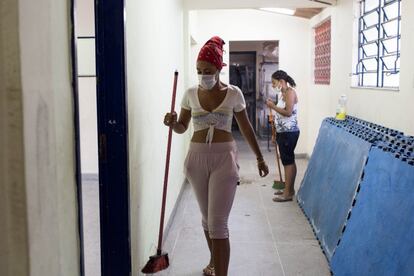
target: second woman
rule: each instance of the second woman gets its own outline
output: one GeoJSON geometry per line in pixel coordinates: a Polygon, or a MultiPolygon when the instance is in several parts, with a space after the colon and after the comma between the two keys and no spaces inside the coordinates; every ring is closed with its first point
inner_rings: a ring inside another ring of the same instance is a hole
{"type": "Polygon", "coordinates": [[[295,88],[296,84],[292,77],[289,76],[285,71],[279,70],[272,75],[272,86],[279,92],[277,98],[277,104],[273,103],[271,99],[267,100],[267,106],[276,111],[276,118],[275,122],[276,130],[276,141],[279,147],[282,163],[284,167],[285,177],[285,188],[283,192],[276,192],[276,196],[272,200],[276,202],[292,201],[293,197],[295,193],[294,186],[297,171],[294,152],[300,133],[298,125],[297,115],[298,107],[297,108],[298,100],[295,88]]]}

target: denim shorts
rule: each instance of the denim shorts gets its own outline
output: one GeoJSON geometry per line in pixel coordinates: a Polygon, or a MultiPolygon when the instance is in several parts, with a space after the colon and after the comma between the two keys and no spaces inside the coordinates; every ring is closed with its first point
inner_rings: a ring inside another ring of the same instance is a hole
{"type": "Polygon", "coordinates": [[[277,143],[279,147],[279,150],[282,163],[285,166],[289,165],[294,164],[295,160],[294,150],[295,150],[300,133],[300,131],[296,131],[292,132],[285,132],[277,133],[276,138],[277,143]]]}

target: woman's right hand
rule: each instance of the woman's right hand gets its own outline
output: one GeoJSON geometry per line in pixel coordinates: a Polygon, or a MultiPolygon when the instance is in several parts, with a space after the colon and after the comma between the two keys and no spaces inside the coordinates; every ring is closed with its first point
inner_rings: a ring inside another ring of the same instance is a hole
{"type": "Polygon", "coordinates": [[[268,175],[269,171],[268,167],[265,161],[264,161],[263,157],[259,157],[258,159],[257,157],[257,162],[259,173],[259,175],[262,177],[266,177],[264,176],[268,175]]]}
{"type": "Polygon", "coordinates": [[[177,122],[177,113],[175,112],[171,112],[173,113],[166,113],[165,117],[164,118],[164,124],[169,127],[174,127],[174,126],[177,122]]]}
{"type": "Polygon", "coordinates": [[[266,101],[266,105],[270,108],[274,109],[275,105],[276,106],[272,99],[268,98],[266,101]]]}

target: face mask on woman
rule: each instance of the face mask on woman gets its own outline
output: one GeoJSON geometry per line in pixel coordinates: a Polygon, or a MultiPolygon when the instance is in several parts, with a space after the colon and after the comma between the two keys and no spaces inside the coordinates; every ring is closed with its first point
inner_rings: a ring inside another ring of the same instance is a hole
{"type": "Polygon", "coordinates": [[[278,93],[282,92],[281,91],[281,87],[277,86],[279,87],[275,87],[274,90],[278,93]]]}
{"type": "Polygon", "coordinates": [[[214,87],[217,82],[217,78],[218,74],[216,73],[217,74],[208,75],[204,75],[198,74],[199,82],[200,87],[206,90],[210,90],[214,87]]]}
{"type": "Polygon", "coordinates": [[[277,93],[280,93],[281,91],[280,81],[275,80],[272,80],[272,86],[273,90],[277,93]],[[277,83],[275,82],[277,81],[277,83]]]}

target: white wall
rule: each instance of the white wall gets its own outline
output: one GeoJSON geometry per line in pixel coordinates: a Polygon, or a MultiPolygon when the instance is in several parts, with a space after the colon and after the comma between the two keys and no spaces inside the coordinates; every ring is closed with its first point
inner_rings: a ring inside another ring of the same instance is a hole
{"type": "MultiPolygon", "coordinates": [[[[279,40],[279,68],[287,72],[296,80],[299,100],[299,115],[298,119],[301,130],[301,134],[296,152],[299,153],[305,153],[307,148],[307,143],[306,139],[308,132],[306,118],[308,102],[310,65],[310,58],[309,21],[306,19],[249,9],[244,10],[214,10],[192,11],[197,15],[193,15],[191,24],[196,24],[197,35],[196,33],[197,45],[193,46],[191,60],[192,64],[189,72],[194,84],[196,77],[195,63],[198,51],[205,42],[214,35],[218,35],[226,41],[225,49],[227,53],[224,56],[224,62],[229,64],[229,41],[246,41],[269,40],[279,40]]],[[[228,82],[228,67],[224,67],[222,71],[221,77],[223,81],[228,82]]]]}
{"type": "Polygon", "coordinates": [[[94,5],[94,1],[92,0],[76,0],[76,31],[78,36],[93,36],[95,33],[95,22],[94,5]]]}
{"type": "Polygon", "coordinates": [[[323,21],[331,16],[331,30],[332,30],[331,49],[335,43],[333,35],[337,28],[337,23],[331,15],[334,8],[328,8],[321,13],[310,20],[310,31],[309,38],[312,46],[307,50],[310,52],[311,60],[311,68],[309,78],[309,95],[307,119],[309,130],[307,138],[307,154],[311,155],[315,144],[321,122],[325,118],[334,116],[336,109],[336,103],[333,107],[329,106],[334,102],[333,87],[333,79],[335,74],[334,68],[336,61],[333,54],[333,50],[331,50],[331,78],[330,85],[318,85],[314,84],[314,49],[315,45],[314,36],[314,28],[323,21]]]}
{"type": "Polygon", "coordinates": [[[88,77],[86,78],[79,78],[78,81],[79,105],[80,136],[81,162],[81,168],[82,174],[91,174],[98,175],[98,156],[97,133],[97,121],[96,88],[96,77],[88,77]]]}
{"type": "Polygon", "coordinates": [[[402,22],[400,87],[399,91],[395,91],[380,89],[373,89],[351,88],[351,79],[349,75],[352,71],[353,51],[353,39],[355,30],[353,28],[353,0],[340,0],[335,8],[328,9],[321,15],[313,18],[310,23],[312,28],[327,16],[332,18],[331,86],[314,85],[311,77],[309,85],[309,133],[308,137],[309,141],[308,152],[312,151],[322,119],[327,116],[334,116],[338,97],[342,94],[348,95],[348,114],[358,117],[362,119],[402,131],[409,135],[414,135],[414,111],[413,107],[414,99],[414,54],[412,50],[414,46],[414,1],[402,1],[402,22]]]}
{"type": "Polygon", "coordinates": [[[21,71],[23,92],[23,97],[25,160],[25,174],[27,194],[27,206],[29,231],[30,275],[36,276],[53,275],[79,275],[79,249],[77,207],[74,163],[74,144],[73,101],[71,83],[70,20],[70,9],[69,1],[43,0],[36,1],[26,0],[19,0],[19,28],[21,71]]]}
{"type": "Polygon", "coordinates": [[[0,118],[0,276],[28,276],[29,270],[28,231],[24,159],[23,122],[23,93],[21,84],[18,15],[18,2],[14,0],[1,0],[0,5],[0,118]]]}
{"type": "MultiPolygon", "coordinates": [[[[96,77],[79,77],[78,82],[80,128],[81,168],[83,174],[98,174],[97,118],[96,87],[96,77]]],[[[75,25],[76,36],[84,36],[95,37],[95,26],[94,21],[95,17],[94,10],[94,0],[76,0],[76,27],[75,25]]],[[[87,75],[92,76],[96,76],[95,49],[95,39],[77,39],[78,75],[83,76],[87,75]]]]}
{"type": "MultiPolygon", "coordinates": [[[[127,58],[128,85],[130,185],[132,268],[133,276],[139,271],[148,260],[149,256],[155,254],[156,250],[161,203],[168,130],[163,124],[164,114],[170,110],[174,71],[178,68],[179,76],[176,110],[179,110],[179,106],[184,90],[185,76],[184,63],[184,14],[181,0],[166,0],[140,1],[128,0],[126,4],[127,58]]],[[[188,142],[187,135],[181,135],[173,134],[167,204],[165,222],[167,222],[185,179],[183,173],[183,163],[188,142]]]]}

